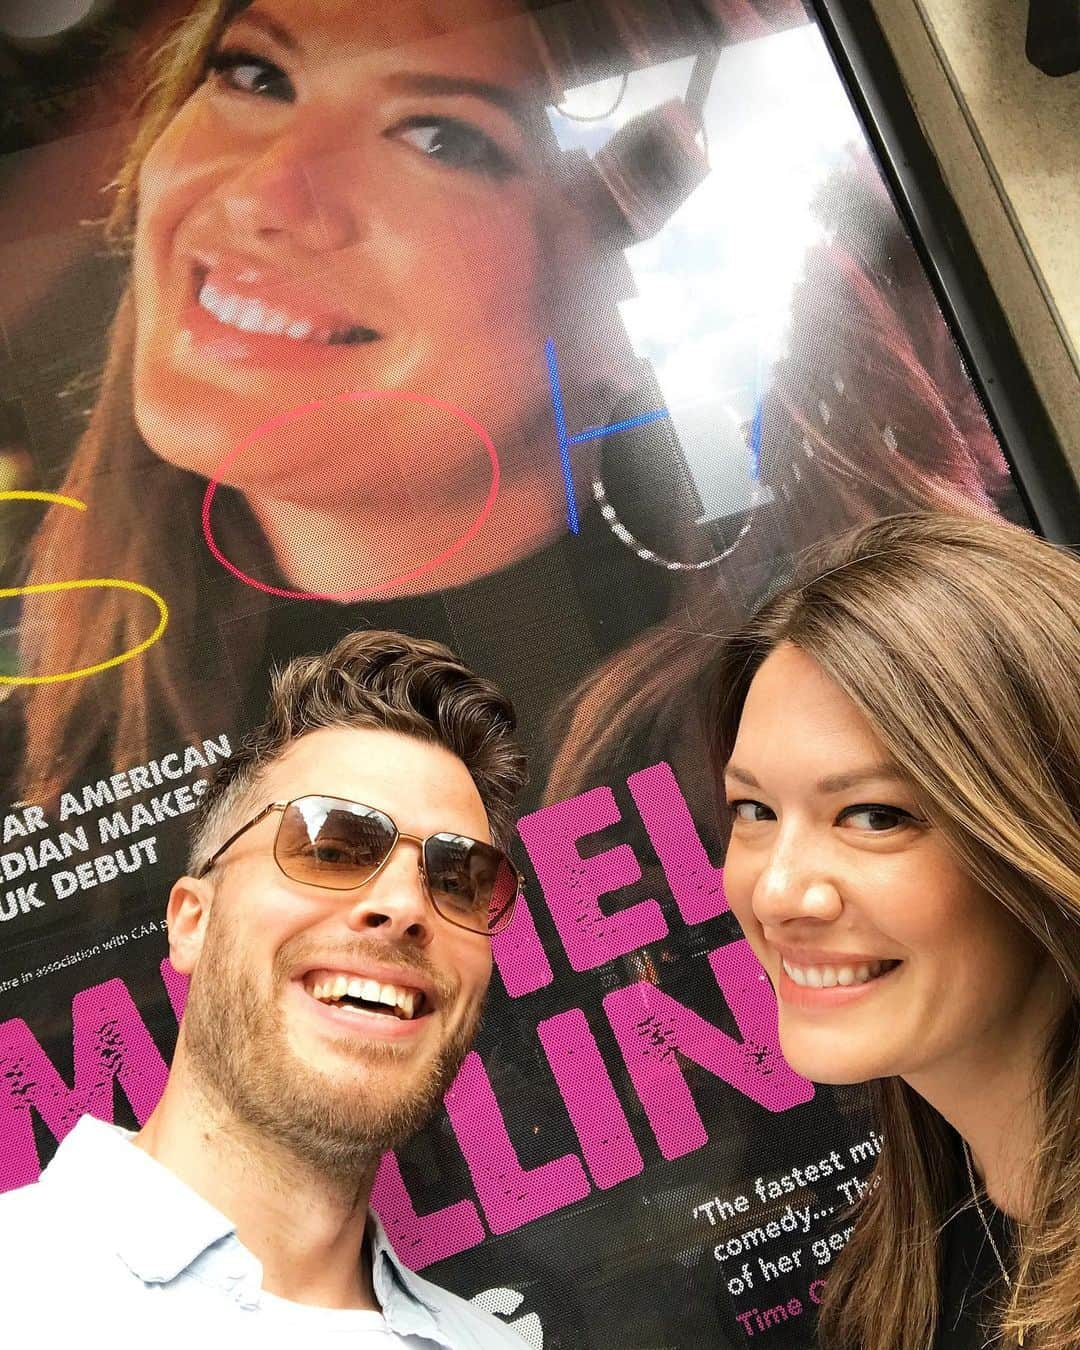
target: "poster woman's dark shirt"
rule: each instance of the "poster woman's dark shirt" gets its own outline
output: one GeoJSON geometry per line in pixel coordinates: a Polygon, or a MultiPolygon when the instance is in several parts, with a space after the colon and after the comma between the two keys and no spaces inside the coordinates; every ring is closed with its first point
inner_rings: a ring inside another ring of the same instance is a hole
{"type": "MultiPolygon", "coordinates": [[[[584,515],[578,535],[566,532],[545,548],[505,568],[452,589],[418,596],[344,604],[314,601],[280,601],[271,612],[265,640],[265,658],[253,674],[245,700],[244,719],[249,721],[265,706],[269,669],[302,652],[326,649],[342,634],[358,627],[388,628],[445,642],[471,667],[489,674],[514,701],[521,740],[528,746],[530,779],[521,813],[540,803],[550,764],[543,759],[558,749],[551,731],[552,718],[575,687],[608,655],[628,645],[642,630],[663,619],[670,590],[669,572],[645,563],[619,542],[593,509],[584,515]],[[536,680],[538,653],[543,653],[544,681],[536,680]]],[[[243,644],[244,619],[235,621],[236,641],[243,644]]],[[[234,640],[226,630],[222,638],[227,649],[234,640]]]]}

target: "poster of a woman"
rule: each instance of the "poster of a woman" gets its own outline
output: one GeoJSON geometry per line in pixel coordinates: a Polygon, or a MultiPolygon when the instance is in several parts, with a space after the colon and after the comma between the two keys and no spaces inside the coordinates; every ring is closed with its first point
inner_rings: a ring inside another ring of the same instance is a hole
{"type": "MultiPolygon", "coordinates": [[[[20,481],[55,498],[7,551],[13,645],[3,719],[5,804],[39,804],[53,833],[88,828],[89,857],[139,836],[125,798],[151,779],[129,773],[183,746],[236,735],[262,702],[271,665],[366,625],[445,640],[515,698],[533,770],[523,843],[536,875],[521,927],[495,947],[503,978],[479,1046],[489,1086],[524,1177],[583,1152],[590,1174],[509,1221],[494,1218],[462,1143],[460,1109],[400,1160],[416,1219],[476,1191],[487,1223],[462,1246],[432,1244],[449,1283],[534,1314],[544,1346],[722,1344],[765,1299],[811,1305],[793,1239],[763,1253],[784,1278],[760,1297],[744,1272],[744,1231],[782,1222],[782,1203],[724,1232],[701,1205],[771,1194],[765,1179],[860,1142],[858,1105],[789,1086],[768,1106],[700,1047],[736,1044],[773,1061],[735,970],[739,935],[721,899],[686,901],[680,867],[702,887],[720,865],[687,710],[710,634],[734,623],[808,542],[841,526],[914,506],[1022,518],[1004,460],[817,30],[800,5],[688,0],[463,0],[456,4],[205,0],[175,9],[113,184],[108,228],[119,294],[85,428],[62,454],[38,457],[20,481]],[[640,984],[646,1036],[651,986],[684,1011],[697,1142],[665,1143],[606,1000],[640,984]],[[586,1021],[593,1066],[625,1122],[626,1169],[599,1174],[555,1074],[549,1024],[574,1012],[586,1021]],[[602,849],[633,849],[586,909],[558,901],[537,841],[563,833],[570,892],[602,849]],[[643,1272],[657,1283],[691,1278],[691,1300],[647,1298],[643,1272]],[[718,979],[731,1015],[716,1026],[718,979]],[[61,818],[65,791],[87,809],[61,818]],[[671,779],[634,777],[663,764],[671,779]]],[[[156,913],[184,846],[180,789],[155,815],[153,865],[100,872],[64,895],[41,876],[40,904],[7,906],[0,1030],[20,1018],[69,1082],[88,1073],[110,1099],[120,1059],[72,1063],[70,1000],[120,979],[167,1059],[170,1011],[158,971],[159,946],[104,945],[156,913]],[[91,959],[24,982],[20,975],[97,948],[91,959]]],[[[808,1187],[805,1249],[823,1238],[836,1193],[808,1187]]],[[[807,1345],[811,1320],[793,1316],[772,1344],[807,1345]]],[[[26,364],[11,362],[5,378],[18,395],[26,364]]],[[[38,1152],[52,1139],[34,1116],[38,1152]]]]}

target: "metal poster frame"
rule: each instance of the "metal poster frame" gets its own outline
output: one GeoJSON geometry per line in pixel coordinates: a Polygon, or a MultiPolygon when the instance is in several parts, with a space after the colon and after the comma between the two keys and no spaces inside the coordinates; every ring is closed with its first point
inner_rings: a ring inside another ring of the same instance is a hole
{"type": "Polygon", "coordinates": [[[812,0],[810,5],[894,195],[915,246],[1027,505],[1042,534],[1055,542],[1080,546],[1080,488],[970,235],[908,96],[898,66],[867,0],[812,0]]]}

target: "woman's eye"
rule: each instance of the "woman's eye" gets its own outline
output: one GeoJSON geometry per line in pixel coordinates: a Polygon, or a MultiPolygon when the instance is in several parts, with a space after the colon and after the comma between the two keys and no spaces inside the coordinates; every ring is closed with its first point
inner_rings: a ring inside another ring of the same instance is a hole
{"type": "Polygon", "coordinates": [[[425,155],[451,168],[472,170],[500,178],[508,176],[514,167],[510,159],[492,139],[477,128],[453,118],[418,119],[411,119],[397,128],[394,134],[425,155]]]}
{"type": "Polygon", "coordinates": [[[852,827],[872,833],[880,833],[890,831],[915,822],[915,818],[911,813],[899,808],[876,804],[860,804],[846,809],[839,818],[839,823],[844,824],[850,823],[852,827]]]}
{"type": "Polygon", "coordinates": [[[292,102],[295,97],[295,90],[286,73],[273,63],[246,51],[222,50],[210,58],[209,68],[224,86],[234,91],[268,98],[284,102],[292,102]]]}
{"type": "Polygon", "coordinates": [[[757,823],[774,819],[774,814],[771,809],[759,802],[748,799],[742,799],[729,802],[728,806],[736,820],[745,823],[757,823]]]}

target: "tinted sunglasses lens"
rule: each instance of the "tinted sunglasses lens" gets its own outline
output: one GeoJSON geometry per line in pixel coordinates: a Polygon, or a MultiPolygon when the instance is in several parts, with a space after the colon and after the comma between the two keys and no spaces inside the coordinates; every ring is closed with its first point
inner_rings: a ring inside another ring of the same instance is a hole
{"type": "Polygon", "coordinates": [[[505,854],[489,845],[458,835],[445,833],[433,836],[426,841],[424,850],[425,872],[435,907],[451,922],[482,932],[493,932],[504,926],[509,917],[518,888],[517,874],[505,854]]]}
{"type": "Polygon", "coordinates": [[[330,797],[310,796],[293,801],[283,812],[275,845],[275,857],[284,874],[299,882],[334,889],[348,889],[361,885],[370,878],[386,859],[397,837],[396,827],[385,814],[372,808],[330,797]]]}

